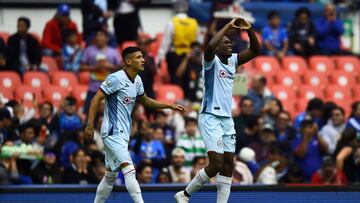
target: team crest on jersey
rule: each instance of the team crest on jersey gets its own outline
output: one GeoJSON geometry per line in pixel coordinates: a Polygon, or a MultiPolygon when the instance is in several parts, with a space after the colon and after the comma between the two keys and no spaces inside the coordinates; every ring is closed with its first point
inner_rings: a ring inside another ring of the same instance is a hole
{"type": "Polygon", "coordinates": [[[125,98],[124,96],[123,103],[124,104],[129,104],[131,100],[130,97],[126,96],[125,98]]]}
{"type": "Polygon", "coordinates": [[[232,63],[232,60],[230,59],[228,59],[228,65],[230,66],[234,65],[232,63]]]}
{"type": "Polygon", "coordinates": [[[219,73],[219,77],[222,78],[226,78],[228,74],[227,73],[226,71],[222,70],[220,70],[219,73]]]}
{"type": "Polygon", "coordinates": [[[105,80],[104,83],[108,88],[110,85],[110,81],[109,80],[105,80]]]}

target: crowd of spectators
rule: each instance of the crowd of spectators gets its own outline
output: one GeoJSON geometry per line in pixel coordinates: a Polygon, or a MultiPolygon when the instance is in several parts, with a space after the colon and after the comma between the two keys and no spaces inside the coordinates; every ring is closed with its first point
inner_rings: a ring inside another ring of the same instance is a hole
{"type": "MultiPolygon", "coordinates": [[[[143,52],[146,60],[145,72],[141,74],[146,94],[152,97],[156,97],[153,87],[160,63],[165,60],[168,66],[169,78],[160,78],[165,82],[175,83],[184,89],[185,99],[179,102],[187,108],[186,113],[164,111],[154,112],[139,105],[135,105],[129,147],[140,183],[188,183],[200,169],[207,165],[208,160],[205,147],[198,129],[197,120],[199,105],[202,99],[203,78],[201,72],[202,45],[198,41],[200,31],[196,20],[186,15],[187,9],[186,2],[182,1],[175,6],[176,14],[166,26],[159,52],[155,55],[149,50],[153,40],[145,34],[139,35],[138,30],[140,23],[137,4],[125,1],[81,1],[83,20],[83,34],[79,33],[77,26],[70,18],[70,7],[64,3],[60,5],[54,17],[45,26],[41,42],[28,32],[32,22],[26,17],[19,17],[17,27],[17,32],[10,37],[6,43],[0,37],[0,69],[15,71],[22,75],[27,71],[41,71],[41,55],[54,57],[62,70],[78,73],[85,70],[91,73],[89,88],[84,108],[78,108],[76,98],[67,96],[59,109],[55,109],[51,102],[44,102],[35,106],[34,113],[25,112],[23,104],[17,100],[0,101],[0,184],[47,184],[64,183],[85,184],[98,183],[104,175],[104,148],[100,133],[103,116],[103,107],[97,114],[94,141],[84,142],[82,130],[91,99],[108,74],[118,69],[121,62],[118,51],[124,41],[135,41],[143,52]],[[110,32],[106,20],[114,16],[115,35],[110,32]]],[[[360,102],[355,102],[352,106],[351,116],[347,119],[345,110],[334,103],[315,98],[310,100],[305,111],[294,118],[283,106],[280,100],[274,97],[266,83],[266,78],[262,75],[254,75],[247,95],[242,97],[239,103],[234,105],[234,119],[236,131],[236,155],[233,179],[234,184],[294,184],[303,183],[326,184],[346,184],[360,182],[360,102]]],[[[351,54],[341,48],[340,37],[344,30],[342,22],[337,16],[335,7],[330,4],[325,6],[324,16],[316,22],[311,22],[311,12],[305,8],[299,8],[288,28],[281,26],[279,13],[272,11],[268,14],[269,25],[262,29],[263,48],[264,54],[281,58],[289,54],[299,55],[305,57],[315,54],[351,54]]],[[[233,39],[236,50],[243,42],[237,34],[233,39]]],[[[217,25],[211,26],[209,36],[223,23],[216,20],[217,25]]],[[[116,184],[123,184],[123,178],[120,173],[116,184]]]]}

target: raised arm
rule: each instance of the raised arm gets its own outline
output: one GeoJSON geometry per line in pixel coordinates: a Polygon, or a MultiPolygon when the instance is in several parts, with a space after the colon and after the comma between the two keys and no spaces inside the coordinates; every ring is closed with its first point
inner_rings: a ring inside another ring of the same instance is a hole
{"type": "Polygon", "coordinates": [[[251,27],[251,25],[247,22],[244,20],[241,22],[249,28],[246,30],[248,34],[250,42],[250,47],[247,49],[239,53],[238,54],[238,64],[240,65],[245,63],[249,61],[259,55],[261,51],[261,47],[259,43],[255,33],[251,27]]]}
{"type": "Polygon", "coordinates": [[[170,109],[182,112],[186,110],[185,109],[183,106],[176,104],[171,105],[163,103],[148,97],[147,97],[146,94],[143,95],[139,97],[139,102],[147,108],[149,108],[155,110],[166,109],[170,109]]]}
{"type": "Polygon", "coordinates": [[[100,103],[105,97],[105,95],[103,91],[99,89],[91,101],[90,108],[89,106],[88,120],[87,125],[84,132],[85,139],[90,140],[92,140],[94,135],[94,122],[97,111],[98,113],[98,108],[100,103]]]}

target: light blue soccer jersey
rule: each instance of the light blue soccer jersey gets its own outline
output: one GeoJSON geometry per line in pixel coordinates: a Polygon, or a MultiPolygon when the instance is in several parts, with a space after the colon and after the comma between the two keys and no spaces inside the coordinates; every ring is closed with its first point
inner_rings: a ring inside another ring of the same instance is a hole
{"type": "Polygon", "coordinates": [[[101,136],[115,135],[119,135],[128,141],[130,136],[132,120],[131,115],[137,96],[142,96],[144,93],[143,83],[139,75],[135,77],[134,81],[131,80],[126,71],[121,70],[116,72],[109,75],[103,82],[100,87],[102,91],[106,94],[105,104],[104,115],[101,131],[101,136]]]}
{"type": "Polygon", "coordinates": [[[215,55],[214,59],[210,62],[202,61],[205,81],[205,94],[202,102],[201,109],[200,113],[210,113],[219,116],[227,117],[231,117],[232,96],[234,75],[235,75],[237,64],[238,66],[237,54],[233,54],[228,60],[228,64],[222,63],[219,58],[215,55]]]}

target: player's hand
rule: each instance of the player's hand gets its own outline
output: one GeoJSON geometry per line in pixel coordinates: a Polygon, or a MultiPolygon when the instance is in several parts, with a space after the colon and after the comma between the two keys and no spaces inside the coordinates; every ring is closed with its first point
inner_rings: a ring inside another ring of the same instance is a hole
{"type": "Polygon", "coordinates": [[[175,111],[184,112],[185,110],[185,108],[181,105],[177,104],[173,104],[173,106],[172,104],[170,108],[175,111]]]}
{"type": "Polygon", "coordinates": [[[251,24],[242,18],[238,18],[236,21],[237,25],[239,26],[241,30],[249,30],[251,28],[251,24]]]}
{"type": "Polygon", "coordinates": [[[93,140],[94,134],[94,127],[91,125],[87,125],[84,132],[84,136],[85,140],[89,141],[92,140],[93,140]]]}

